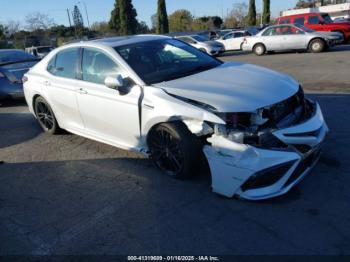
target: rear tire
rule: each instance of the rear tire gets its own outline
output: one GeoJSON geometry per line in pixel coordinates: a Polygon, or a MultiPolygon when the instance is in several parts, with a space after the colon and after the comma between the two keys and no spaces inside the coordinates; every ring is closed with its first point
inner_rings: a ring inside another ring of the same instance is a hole
{"type": "Polygon", "coordinates": [[[261,56],[265,54],[266,52],[266,47],[262,44],[256,44],[253,49],[254,53],[258,56],[261,56]]]}
{"type": "Polygon", "coordinates": [[[45,132],[53,135],[56,134],[60,133],[61,130],[58,124],[52,109],[51,108],[47,101],[42,97],[39,97],[35,99],[34,104],[34,111],[40,125],[45,132]]]}
{"type": "Polygon", "coordinates": [[[319,53],[323,52],[326,48],[326,44],[323,40],[319,39],[315,39],[310,42],[309,49],[312,53],[319,53]]]}
{"type": "Polygon", "coordinates": [[[147,140],[152,159],[157,167],[170,176],[177,179],[186,179],[191,177],[196,173],[202,162],[203,153],[201,144],[198,138],[190,132],[183,122],[174,122],[172,123],[164,123],[160,124],[151,130],[147,140]]]}

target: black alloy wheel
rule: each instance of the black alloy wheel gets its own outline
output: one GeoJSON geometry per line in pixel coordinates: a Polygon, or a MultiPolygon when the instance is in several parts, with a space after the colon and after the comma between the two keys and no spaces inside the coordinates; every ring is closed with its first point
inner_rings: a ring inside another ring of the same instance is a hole
{"type": "Polygon", "coordinates": [[[54,114],[51,108],[44,98],[40,97],[39,97],[35,100],[34,105],[34,110],[40,125],[46,133],[57,134],[59,131],[59,127],[54,114]]]}
{"type": "Polygon", "coordinates": [[[148,144],[151,154],[151,158],[158,168],[159,168],[168,175],[178,179],[185,179],[193,176],[196,171],[196,167],[200,164],[200,160],[202,156],[202,152],[200,144],[196,136],[191,133],[183,123],[176,122],[172,123],[163,123],[154,128],[150,133],[148,137],[148,144]]]}

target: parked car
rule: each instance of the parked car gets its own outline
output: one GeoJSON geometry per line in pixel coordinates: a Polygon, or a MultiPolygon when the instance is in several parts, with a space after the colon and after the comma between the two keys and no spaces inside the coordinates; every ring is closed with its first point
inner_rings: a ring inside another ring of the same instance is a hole
{"type": "Polygon", "coordinates": [[[337,23],[340,22],[349,22],[350,24],[350,18],[343,17],[339,17],[332,20],[337,23]]]}
{"type": "Polygon", "coordinates": [[[215,40],[223,44],[225,48],[225,51],[238,50],[242,50],[242,45],[245,38],[251,36],[251,35],[249,32],[245,31],[231,31],[221,38],[217,40],[215,40]]]}
{"type": "Polygon", "coordinates": [[[46,132],[56,134],[61,128],[82,136],[125,149],[141,152],[150,157],[161,170],[171,177],[182,179],[192,176],[208,164],[212,178],[212,188],[214,192],[229,197],[236,195],[242,198],[254,200],[269,198],[286,193],[306,175],[316,163],[328,129],[318,104],[305,98],[300,84],[289,76],[256,66],[237,62],[222,62],[181,41],[165,36],[146,36],[142,35],[104,39],[67,45],[53,51],[26,74],[24,86],[26,100],[32,113],[46,132]]]}
{"type": "Polygon", "coordinates": [[[321,31],[338,32],[343,35],[344,42],[349,41],[350,37],[350,22],[333,22],[330,16],[326,13],[304,13],[306,14],[301,14],[286,16],[279,17],[276,22],[279,24],[292,24],[303,25],[307,27],[316,31],[321,31]]]}
{"type": "Polygon", "coordinates": [[[225,50],[224,46],[223,44],[216,41],[210,40],[207,38],[203,36],[197,35],[188,35],[186,36],[177,36],[176,38],[191,45],[196,48],[210,55],[215,56],[220,54],[224,52],[225,50]]]}
{"type": "Polygon", "coordinates": [[[20,50],[4,49],[0,51],[0,100],[8,99],[8,98],[12,99],[23,98],[24,96],[22,82],[22,77],[33,65],[37,63],[38,59],[35,57],[20,50]]]}
{"type": "Polygon", "coordinates": [[[267,52],[276,51],[301,50],[309,50],[312,52],[317,53],[321,52],[334,45],[342,42],[343,40],[342,34],[335,32],[318,32],[300,25],[282,24],[284,25],[270,26],[255,36],[245,38],[242,48],[246,51],[252,51],[259,56],[263,55],[267,52]]]}
{"type": "Polygon", "coordinates": [[[46,55],[54,49],[52,46],[38,46],[34,47],[35,46],[26,48],[25,49],[26,52],[31,54],[36,57],[41,58],[45,57],[46,55]]]}

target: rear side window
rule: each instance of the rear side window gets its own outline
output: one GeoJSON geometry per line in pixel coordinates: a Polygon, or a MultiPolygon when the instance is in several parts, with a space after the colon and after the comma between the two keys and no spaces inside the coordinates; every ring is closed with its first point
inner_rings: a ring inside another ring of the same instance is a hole
{"type": "Polygon", "coordinates": [[[74,48],[70,49],[64,50],[60,52],[49,62],[47,70],[52,74],[59,77],[74,79],[76,78],[76,67],[78,56],[79,49],[77,48],[74,48]]]}
{"type": "Polygon", "coordinates": [[[233,33],[229,33],[231,34],[227,34],[226,37],[225,35],[223,39],[225,40],[233,38],[234,34],[233,36],[233,33]]]}
{"type": "Polygon", "coordinates": [[[305,24],[305,20],[304,17],[298,17],[300,18],[295,18],[294,23],[294,24],[299,25],[304,25],[305,24]]]}
{"type": "Polygon", "coordinates": [[[278,29],[276,32],[276,27],[274,27],[267,29],[263,34],[263,36],[271,36],[278,35],[277,33],[278,29]]]}
{"type": "Polygon", "coordinates": [[[319,17],[317,16],[309,16],[308,20],[308,24],[319,24],[319,17]]]}

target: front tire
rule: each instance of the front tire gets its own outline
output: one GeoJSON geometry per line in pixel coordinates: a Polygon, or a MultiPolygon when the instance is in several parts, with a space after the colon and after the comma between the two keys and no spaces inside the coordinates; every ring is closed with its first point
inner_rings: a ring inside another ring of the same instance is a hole
{"type": "Polygon", "coordinates": [[[203,153],[199,139],[189,131],[187,127],[181,122],[175,122],[171,123],[164,123],[160,124],[151,130],[148,136],[148,146],[151,154],[151,158],[159,169],[160,169],[170,176],[177,179],[186,179],[192,177],[201,163],[203,153]]]}
{"type": "Polygon", "coordinates": [[[253,49],[254,53],[258,56],[261,56],[265,54],[266,52],[266,47],[262,44],[256,44],[253,49]]]}
{"type": "Polygon", "coordinates": [[[309,46],[310,51],[313,53],[318,53],[322,52],[326,49],[326,45],[324,41],[320,39],[314,39],[316,40],[312,40],[309,46]]]}
{"type": "Polygon", "coordinates": [[[60,133],[61,130],[58,124],[52,109],[51,108],[47,101],[42,97],[39,97],[35,99],[34,104],[34,110],[39,123],[42,128],[45,132],[53,135],[56,134],[60,133]]]}

